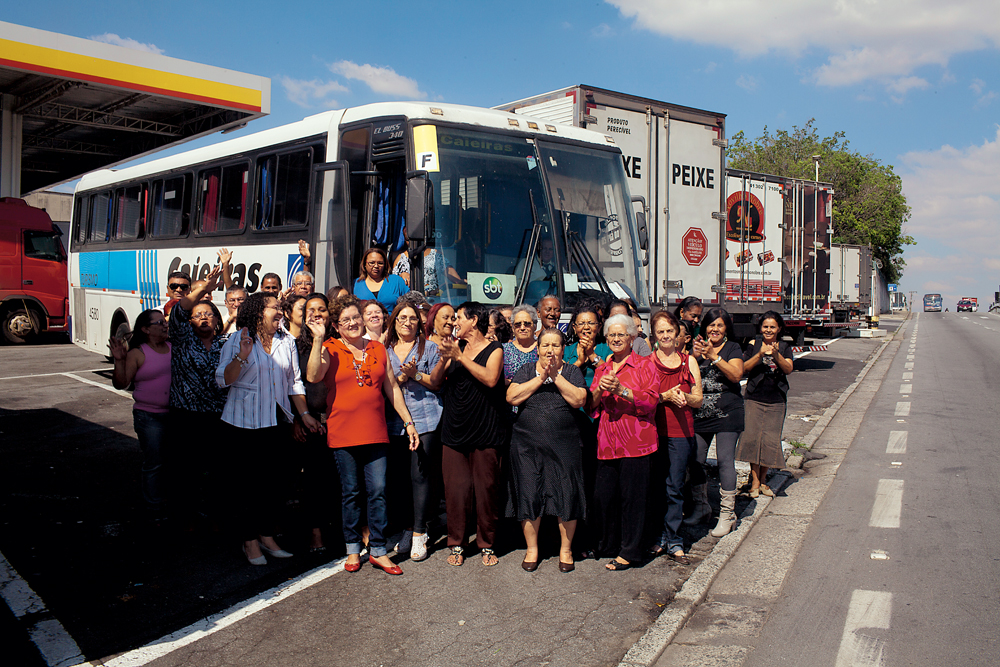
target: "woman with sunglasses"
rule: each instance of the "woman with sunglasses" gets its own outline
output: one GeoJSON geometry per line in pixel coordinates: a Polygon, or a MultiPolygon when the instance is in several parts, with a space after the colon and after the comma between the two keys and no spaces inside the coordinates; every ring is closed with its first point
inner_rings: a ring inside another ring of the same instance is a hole
{"type": "Polygon", "coordinates": [[[388,270],[387,255],[383,249],[376,247],[370,247],[363,255],[360,266],[360,276],[355,282],[353,292],[355,296],[362,300],[377,300],[385,306],[387,312],[393,310],[399,297],[408,292],[409,288],[401,276],[393,274],[387,275],[388,270]]]}
{"type": "Polygon", "coordinates": [[[387,449],[389,442],[384,395],[391,397],[393,407],[403,421],[410,452],[419,448],[420,439],[395,375],[391,372],[385,348],[380,342],[364,339],[365,327],[357,298],[344,296],[330,304],[329,317],[336,333],[322,345],[314,335],[307,371],[307,380],[311,382],[325,381],[327,388],[327,443],[333,450],[341,482],[343,531],[348,553],[345,570],[356,573],[361,567],[362,533],[360,499],[362,475],[367,493],[367,513],[369,525],[369,563],[389,575],[402,575],[402,570],[388,558],[386,497],[387,449]]]}
{"type": "Polygon", "coordinates": [[[532,305],[523,304],[515,307],[512,314],[512,324],[514,339],[503,344],[504,369],[505,383],[509,385],[515,373],[525,364],[537,362],[538,356],[536,334],[538,315],[536,310],[532,305]]]}
{"type": "Polygon", "coordinates": [[[135,382],[134,392],[133,423],[143,456],[141,480],[142,495],[150,518],[159,518],[165,503],[162,467],[164,435],[167,427],[171,376],[171,345],[168,341],[167,320],[160,310],[145,310],[136,318],[128,348],[123,340],[113,337],[108,342],[114,361],[113,386],[121,390],[135,382]]]}

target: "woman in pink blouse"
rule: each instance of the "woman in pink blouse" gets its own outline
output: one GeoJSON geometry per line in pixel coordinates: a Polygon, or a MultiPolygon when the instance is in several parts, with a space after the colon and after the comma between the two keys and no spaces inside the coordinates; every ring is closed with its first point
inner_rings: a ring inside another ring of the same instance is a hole
{"type": "Polygon", "coordinates": [[[613,571],[627,570],[640,558],[650,472],[650,455],[657,450],[657,432],[655,414],[658,404],[658,381],[654,364],[649,358],[633,353],[632,343],[638,333],[633,318],[619,314],[608,318],[604,326],[604,334],[612,353],[611,358],[597,367],[591,387],[587,407],[593,417],[599,419],[597,465],[591,523],[597,542],[597,555],[615,556],[605,567],[613,571]],[[612,511],[616,504],[621,508],[617,511],[612,511]]]}

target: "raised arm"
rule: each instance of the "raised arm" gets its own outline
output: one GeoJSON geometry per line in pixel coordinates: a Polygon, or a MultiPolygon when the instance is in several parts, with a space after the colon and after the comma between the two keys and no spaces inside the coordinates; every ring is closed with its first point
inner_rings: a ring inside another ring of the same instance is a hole
{"type": "Polygon", "coordinates": [[[234,282],[232,278],[232,268],[231,261],[233,253],[225,248],[221,248],[218,253],[222,268],[222,279],[226,290],[233,286],[234,282]]]}

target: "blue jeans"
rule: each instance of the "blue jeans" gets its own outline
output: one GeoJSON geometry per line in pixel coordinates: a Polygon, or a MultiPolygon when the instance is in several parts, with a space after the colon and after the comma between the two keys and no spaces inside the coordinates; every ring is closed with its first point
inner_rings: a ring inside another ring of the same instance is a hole
{"type": "Polygon", "coordinates": [[[379,557],[387,554],[386,537],[387,515],[385,493],[387,469],[386,444],[372,444],[334,449],[334,455],[341,481],[342,497],[342,514],[343,532],[348,554],[360,554],[362,546],[361,519],[359,472],[363,473],[367,494],[367,510],[370,533],[369,544],[371,557],[379,557]]]}
{"type": "Polygon", "coordinates": [[[162,447],[165,437],[169,413],[153,413],[133,408],[133,424],[143,456],[141,472],[141,490],[147,509],[157,511],[161,510],[164,504],[163,476],[162,472],[163,462],[163,454],[162,447]]]}
{"type": "Polygon", "coordinates": [[[666,475],[666,512],[664,520],[664,528],[659,544],[665,546],[668,554],[683,549],[683,539],[678,535],[683,519],[683,495],[682,491],[687,467],[692,451],[696,446],[695,437],[669,437],[659,439],[659,448],[667,453],[668,469],[666,475]]]}

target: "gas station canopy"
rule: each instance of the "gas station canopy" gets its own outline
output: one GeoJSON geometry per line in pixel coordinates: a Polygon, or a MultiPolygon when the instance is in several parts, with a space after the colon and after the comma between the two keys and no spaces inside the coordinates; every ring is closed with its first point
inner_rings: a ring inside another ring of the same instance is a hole
{"type": "Polygon", "coordinates": [[[175,144],[220,131],[235,129],[270,112],[270,79],[152,53],[0,22],[0,105],[2,112],[0,167],[0,196],[18,196],[68,181],[96,169],[114,166],[175,144]]]}

